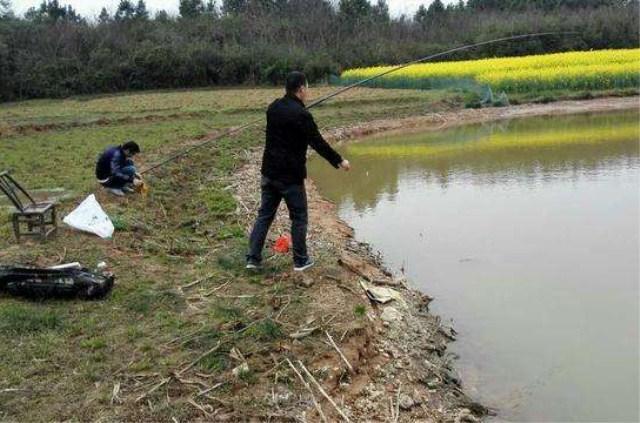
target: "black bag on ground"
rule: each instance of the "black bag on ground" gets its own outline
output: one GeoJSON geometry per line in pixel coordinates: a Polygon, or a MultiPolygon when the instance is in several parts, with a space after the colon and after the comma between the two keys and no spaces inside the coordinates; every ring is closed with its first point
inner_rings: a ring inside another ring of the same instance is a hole
{"type": "Polygon", "coordinates": [[[59,269],[61,270],[5,266],[0,266],[0,289],[14,295],[30,298],[44,299],[49,298],[72,298],[95,299],[104,297],[112,289],[114,282],[114,277],[110,275],[95,274],[87,269],[59,269]]]}

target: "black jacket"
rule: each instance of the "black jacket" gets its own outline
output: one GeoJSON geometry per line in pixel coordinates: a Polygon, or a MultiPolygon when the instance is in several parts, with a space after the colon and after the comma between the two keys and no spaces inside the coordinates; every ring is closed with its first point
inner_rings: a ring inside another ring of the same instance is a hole
{"type": "Polygon", "coordinates": [[[275,101],[268,107],[267,114],[266,144],[264,152],[261,172],[267,178],[287,184],[302,184],[307,175],[306,168],[306,153],[309,145],[337,169],[343,158],[323,139],[312,116],[297,97],[287,95],[275,101]]]}

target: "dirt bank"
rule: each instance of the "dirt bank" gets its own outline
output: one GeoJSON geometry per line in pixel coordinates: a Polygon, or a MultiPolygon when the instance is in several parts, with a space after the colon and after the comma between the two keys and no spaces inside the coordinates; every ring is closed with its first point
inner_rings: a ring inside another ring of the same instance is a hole
{"type": "MultiPolygon", "coordinates": [[[[419,420],[451,421],[465,419],[472,421],[486,412],[481,405],[473,403],[461,390],[459,381],[451,365],[452,359],[446,352],[446,342],[455,339],[455,330],[441,325],[439,318],[428,313],[429,297],[409,288],[404,278],[391,276],[368,246],[354,241],[352,229],[337,217],[335,205],[323,199],[310,180],[307,186],[310,214],[309,242],[311,251],[318,262],[317,266],[301,277],[292,276],[294,283],[308,287],[307,295],[314,299],[302,320],[312,322],[320,316],[332,316],[330,325],[323,320],[323,329],[309,335],[321,341],[314,352],[302,351],[302,345],[292,344],[289,354],[303,359],[311,373],[317,375],[328,395],[337,403],[340,410],[353,421],[413,421],[419,420]],[[377,305],[368,299],[361,282],[377,287],[390,287],[399,296],[387,305],[377,305]],[[324,330],[333,333],[334,348],[324,330]]],[[[258,208],[259,151],[253,151],[250,164],[243,167],[237,175],[237,199],[250,211],[258,208]]],[[[321,418],[311,405],[314,400],[296,379],[298,389],[294,392],[303,394],[297,408],[288,407],[288,416],[320,422],[321,418]]],[[[271,232],[271,241],[279,235],[288,232],[288,217],[283,205],[279,212],[271,232]]],[[[338,421],[339,415],[335,408],[316,391],[315,400],[319,402],[328,421],[338,421]]],[[[250,230],[252,214],[248,213],[245,229],[250,230]]]]}
{"type": "MultiPolygon", "coordinates": [[[[489,412],[467,396],[454,369],[453,358],[446,350],[447,343],[456,340],[455,329],[442,325],[440,318],[427,311],[431,298],[411,288],[410,282],[384,268],[378,255],[372,252],[368,246],[355,240],[352,229],[337,216],[335,205],[323,199],[312,181],[307,182],[310,212],[309,244],[312,252],[318,260],[318,266],[296,282],[307,287],[307,294],[316,300],[308,311],[309,322],[320,316],[338,316],[331,324],[332,333],[341,333],[334,348],[322,333],[313,335],[325,339],[323,351],[318,352],[306,364],[312,374],[322,373],[321,383],[329,397],[337,404],[336,408],[316,390],[311,394],[296,380],[302,394],[294,412],[301,418],[318,421],[323,418],[312,404],[316,402],[329,421],[337,420],[340,413],[355,421],[477,421],[489,412]],[[399,297],[384,305],[370,301],[361,282],[370,286],[392,288],[399,297]],[[351,317],[360,306],[364,318],[354,321],[351,317]]],[[[348,127],[324,130],[325,138],[336,143],[376,134],[401,131],[438,130],[457,125],[531,116],[613,111],[634,108],[640,105],[638,97],[536,104],[476,110],[467,109],[396,120],[380,120],[348,127]]],[[[234,187],[236,197],[246,212],[246,229],[250,227],[259,199],[258,187],[260,150],[248,151],[247,164],[239,170],[234,187]]],[[[288,219],[283,205],[271,232],[271,241],[279,234],[288,232],[288,219]]]]}

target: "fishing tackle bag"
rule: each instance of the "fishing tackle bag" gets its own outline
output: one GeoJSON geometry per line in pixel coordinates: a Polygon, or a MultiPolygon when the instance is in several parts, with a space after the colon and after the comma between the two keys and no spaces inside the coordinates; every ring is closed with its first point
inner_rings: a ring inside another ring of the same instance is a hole
{"type": "Polygon", "coordinates": [[[102,298],[110,292],[114,284],[114,276],[109,274],[96,274],[85,268],[77,269],[47,269],[6,266],[0,266],[0,290],[5,291],[13,295],[36,299],[59,298],[70,298],[95,299],[102,298]]]}

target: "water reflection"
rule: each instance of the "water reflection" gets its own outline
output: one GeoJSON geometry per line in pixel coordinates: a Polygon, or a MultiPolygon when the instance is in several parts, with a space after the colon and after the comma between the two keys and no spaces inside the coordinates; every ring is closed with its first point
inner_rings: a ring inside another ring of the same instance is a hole
{"type": "Polygon", "coordinates": [[[461,357],[457,365],[469,390],[483,402],[501,409],[501,418],[519,421],[639,421],[638,358],[640,203],[640,167],[638,111],[608,114],[537,118],[462,127],[440,132],[368,139],[345,146],[341,152],[353,162],[353,172],[347,176],[314,159],[309,172],[324,194],[338,204],[340,215],[356,229],[356,236],[381,251],[391,268],[406,268],[411,281],[435,297],[434,312],[453,320],[461,335],[451,349],[461,357]]]}
{"type": "Polygon", "coordinates": [[[535,185],[558,176],[575,180],[582,176],[598,174],[608,167],[611,161],[633,162],[638,154],[638,114],[633,112],[612,114],[571,116],[560,119],[536,118],[459,127],[440,132],[414,134],[409,136],[372,138],[343,148],[342,153],[355,163],[352,176],[347,179],[315,160],[310,163],[311,174],[316,175],[322,185],[323,193],[337,202],[350,202],[358,212],[374,206],[380,197],[388,196],[392,199],[397,192],[400,180],[419,180],[425,183],[435,183],[445,190],[451,183],[493,184],[513,181],[523,184],[535,185]]]}

